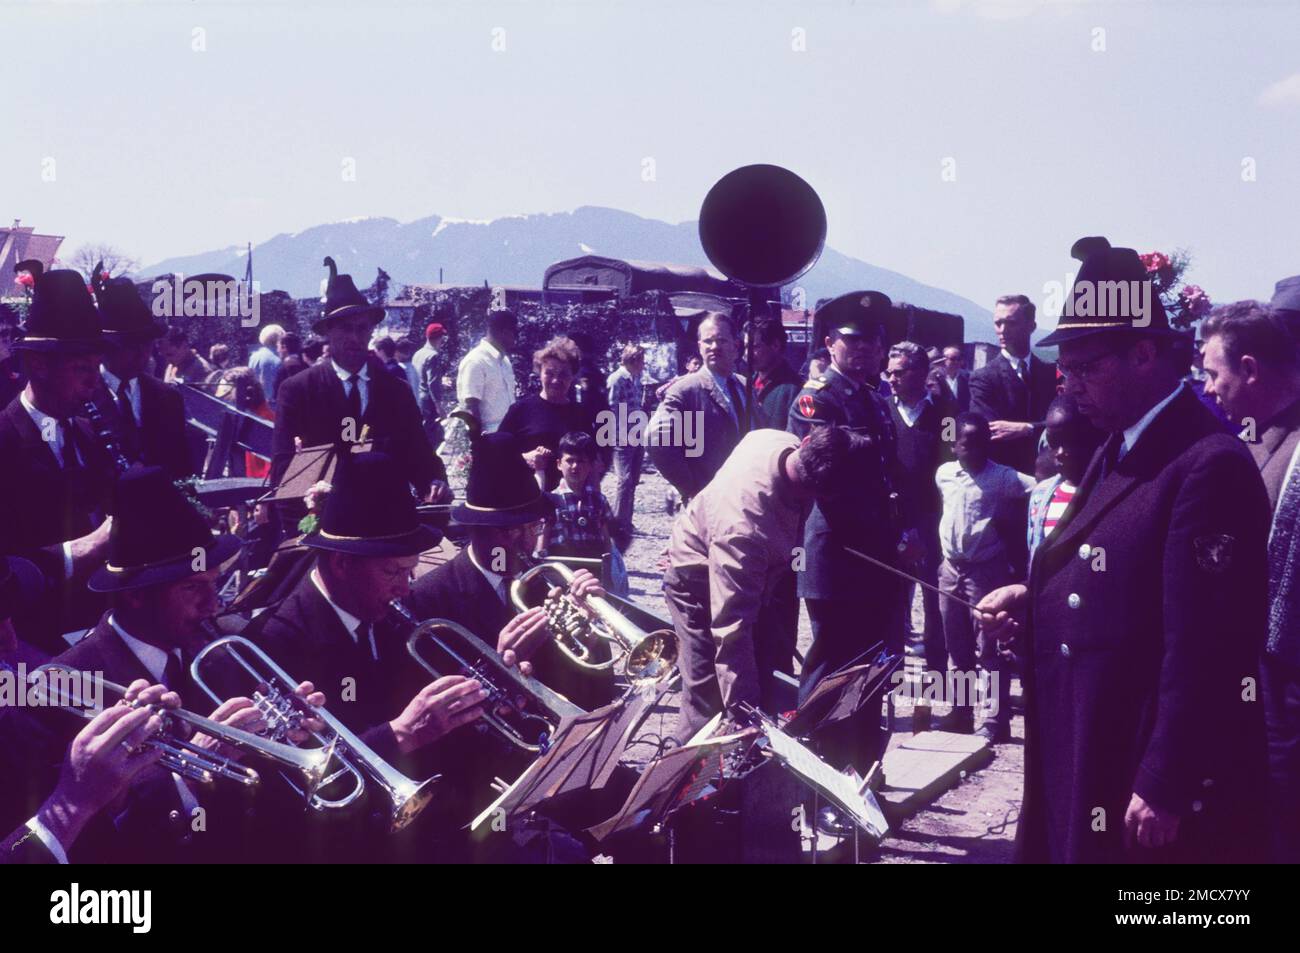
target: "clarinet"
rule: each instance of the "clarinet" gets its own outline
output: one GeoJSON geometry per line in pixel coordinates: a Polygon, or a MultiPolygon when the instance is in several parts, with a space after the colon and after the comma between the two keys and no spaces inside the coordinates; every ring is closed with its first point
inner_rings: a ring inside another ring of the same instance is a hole
{"type": "Polygon", "coordinates": [[[92,399],[84,403],[84,410],[95,434],[113,462],[119,474],[125,473],[131,465],[120,445],[110,423],[92,399]]]}

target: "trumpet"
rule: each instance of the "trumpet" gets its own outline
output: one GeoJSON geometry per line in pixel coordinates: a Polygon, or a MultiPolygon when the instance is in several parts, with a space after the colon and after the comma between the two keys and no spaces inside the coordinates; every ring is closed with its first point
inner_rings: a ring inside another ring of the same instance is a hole
{"type": "Polygon", "coordinates": [[[592,670],[606,670],[623,660],[625,673],[634,681],[660,682],[672,674],[677,657],[677,640],[673,630],[667,628],[648,632],[640,628],[606,600],[597,596],[587,596],[586,604],[596,618],[588,618],[565,591],[554,597],[548,593],[552,585],[566,590],[576,573],[563,563],[544,562],[530,568],[510,584],[510,599],[520,612],[530,609],[531,585],[538,577],[550,582],[543,602],[552,636],[563,654],[580,667],[592,670]],[[592,637],[608,641],[615,649],[608,661],[592,662],[591,641],[592,637]]]}
{"type": "Polygon", "coordinates": [[[255,683],[248,695],[259,710],[275,743],[283,743],[291,731],[304,731],[306,718],[319,718],[327,726],[322,732],[306,731],[320,746],[307,748],[284,745],[322,765],[320,773],[301,788],[290,775],[285,777],[315,811],[342,810],[357,801],[371,784],[386,796],[390,834],[409,825],[428,804],[440,775],[418,783],[397,771],[325,709],[315,709],[294,693],[297,683],[253,642],[238,636],[224,636],[207,645],[193,660],[190,673],[195,683],[217,704],[223,699],[205,680],[204,668],[217,664],[216,659],[224,655],[233,665],[225,668],[226,673],[241,669],[255,683]],[[324,792],[339,787],[343,788],[336,796],[327,796],[324,792]]]}
{"type": "MultiPolygon", "coordinates": [[[[185,709],[163,709],[158,712],[164,723],[161,735],[144,742],[145,746],[163,751],[160,763],[167,769],[205,786],[220,778],[251,788],[260,783],[260,775],[255,769],[240,764],[234,759],[194,744],[191,735],[201,732],[239,750],[265,758],[295,772],[309,785],[317,783],[323,774],[328,759],[316,752],[308,751],[200,716],[185,709]]],[[[33,670],[33,676],[42,675],[42,694],[46,702],[54,701],[56,707],[90,721],[104,709],[81,706],[63,690],[52,698],[50,685],[60,683],[65,690],[70,679],[80,680],[87,673],[56,663],[48,663],[33,670]]],[[[101,679],[102,688],[121,702],[127,691],[122,685],[101,679]]]]}
{"type": "Polygon", "coordinates": [[[435,678],[459,674],[477,680],[488,693],[483,718],[487,725],[519,749],[533,753],[543,752],[564,718],[586,714],[584,710],[531,677],[505,665],[493,649],[468,630],[451,620],[436,618],[420,621],[401,603],[395,600],[390,605],[405,620],[415,625],[407,640],[407,648],[413,659],[435,678]]]}

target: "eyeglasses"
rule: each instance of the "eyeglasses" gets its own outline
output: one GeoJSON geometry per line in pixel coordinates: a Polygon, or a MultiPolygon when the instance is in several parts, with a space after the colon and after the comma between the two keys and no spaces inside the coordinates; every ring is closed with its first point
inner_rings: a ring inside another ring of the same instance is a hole
{"type": "Polygon", "coordinates": [[[1066,379],[1076,379],[1081,383],[1097,377],[1102,363],[1109,358],[1118,356],[1119,351],[1108,351],[1090,360],[1069,364],[1058,360],[1057,368],[1066,379]]]}

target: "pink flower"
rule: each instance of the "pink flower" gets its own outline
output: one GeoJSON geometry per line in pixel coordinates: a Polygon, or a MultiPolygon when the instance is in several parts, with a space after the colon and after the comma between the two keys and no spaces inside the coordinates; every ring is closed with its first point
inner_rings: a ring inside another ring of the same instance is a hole
{"type": "Polygon", "coordinates": [[[1165,254],[1158,252],[1154,252],[1145,254],[1139,256],[1148,273],[1158,272],[1169,267],[1171,263],[1169,258],[1165,254]]]}
{"type": "Polygon", "coordinates": [[[1212,306],[1211,300],[1201,287],[1193,284],[1188,284],[1181,289],[1179,296],[1184,308],[1196,318],[1208,313],[1212,306]]]}
{"type": "Polygon", "coordinates": [[[23,271],[18,273],[15,280],[16,284],[29,288],[34,286],[35,281],[32,275],[28,271],[23,271]]]}

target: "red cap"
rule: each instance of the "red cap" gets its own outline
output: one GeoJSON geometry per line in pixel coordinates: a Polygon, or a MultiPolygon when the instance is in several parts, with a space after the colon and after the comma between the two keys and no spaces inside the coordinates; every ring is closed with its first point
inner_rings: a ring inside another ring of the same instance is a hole
{"type": "Polygon", "coordinates": [[[440,336],[447,334],[443,324],[435,322],[428,325],[425,333],[426,339],[435,334],[440,336]]]}

